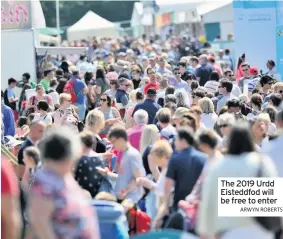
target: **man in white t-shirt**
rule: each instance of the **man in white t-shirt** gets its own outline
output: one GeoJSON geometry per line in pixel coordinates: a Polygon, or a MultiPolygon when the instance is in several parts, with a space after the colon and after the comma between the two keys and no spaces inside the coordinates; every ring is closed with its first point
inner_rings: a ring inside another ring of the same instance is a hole
{"type": "Polygon", "coordinates": [[[166,108],[162,108],[157,112],[156,117],[161,128],[162,128],[160,132],[161,136],[161,138],[163,138],[169,141],[169,142],[174,140],[174,139],[177,134],[176,129],[174,128],[170,122],[171,120],[171,113],[170,109],[166,108]]]}
{"type": "Polygon", "coordinates": [[[44,123],[46,125],[52,124],[53,121],[51,115],[47,112],[49,108],[49,106],[47,102],[43,100],[37,103],[37,113],[35,113],[35,117],[34,117],[33,121],[40,121],[44,123]]]}

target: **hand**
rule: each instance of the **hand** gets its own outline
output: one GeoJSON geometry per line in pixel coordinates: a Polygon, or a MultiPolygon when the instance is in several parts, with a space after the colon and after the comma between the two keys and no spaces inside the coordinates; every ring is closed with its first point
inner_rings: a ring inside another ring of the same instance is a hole
{"type": "Polygon", "coordinates": [[[96,169],[101,175],[106,176],[107,176],[107,174],[109,170],[110,169],[106,168],[96,167],[96,169]]]}
{"type": "Polygon", "coordinates": [[[14,102],[18,102],[19,100],[19,98],[14,98],[14,102]]]}
{"type": "Polygon", "coordinates": [[[140,177],[136,179],[136,182],[137,186],[143,186],[145,182],[143,177],[140,177]]]}
{"type": "Polygon", "coordinates": [[[110,160],[113,156],[115,154],[110,151],[105,151],[107,152],[103,153],[103,157],[108,160],[110,160]]]}

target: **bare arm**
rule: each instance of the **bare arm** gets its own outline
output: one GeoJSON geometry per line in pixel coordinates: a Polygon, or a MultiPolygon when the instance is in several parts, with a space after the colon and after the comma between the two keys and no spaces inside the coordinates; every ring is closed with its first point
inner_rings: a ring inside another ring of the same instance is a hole
{"type": "Polygon", "coordinates": [[[169,208],[170,204],[169,206],[171,199],[170,201],[171,197],[171,193],[172,189],[174,186],[174,180],[170,179],[171,178],[166,177],[164,185],[164,197],[165,203],[169,208]]]}
{"type": "Polygon", "coordinates": [[[131,183],[127,186],[125,190],[125,194],[127,194],[133,190],[137,187],[136,179],[142,177],[143,177],[143,175],[139,169],[137,169],[134,173],[134,177],[135,179],[131,181],[131,183]]]}
{"type": "Polygon", "coordinates": [[[151,154],[149,154],[148,157],[148,161],[150,170],[152,173],[153,177],[155,180],[156,181],[158,180],[160,173],[160,172],[156,164],[155,163],[154,156],[151,154]]]}
{"type": "Polygon", "coordinates": [[[5,227],[4,231],[2,227],[2,233],[3,238],[12,239],[16,239],[20,238],[20,234],[22,225],[20,217],[21,217],[19,207],[19,201],[17,197],[9,195],[2,195],[1,198],[1,216],[2,222],[5,227]]]}
{"type": "Polygon", "coordinates": [[[57,237],[54,233],[50,221],[51,223],[51,217],[54,210],[54,206],[53,201],[45,198],[39,197],[35,196],[37,197],[31,197],[30,200],[29,211],[28,211],[30,219],[31,228],[35,231],[39,238],[44,239],[54,239],[57,237]]]}

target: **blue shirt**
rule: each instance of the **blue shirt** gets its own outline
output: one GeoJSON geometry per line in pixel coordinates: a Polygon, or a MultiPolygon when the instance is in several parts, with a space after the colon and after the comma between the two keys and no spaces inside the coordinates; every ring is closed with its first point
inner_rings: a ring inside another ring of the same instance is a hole
{"type": "Polygon", "coordinates": [[[140,109],[141,109],[145,110],[148,114],[148,124],[152,124],[154,123],[154,119],[156,116],[157,111],[162,107],[154,101],[150,99],[147,99],[143,102],[139,103],[136,105],[132,114],[132,118],[133,117],[135,112],[140,109]]]}
{"type": "Polygon", "coordinates": [[[166,74],[172,74],[172,72],[166,68],[164,68],[164,70],[160,68],[159,68],[155,71],[157,72],[161,74],[161,75],[166,74]]]}
{"type": "Polygon", "coordinates": [[[190,87],[186,81],[182,80],[180,82],[176,81],[178,82],[174,85],[175,89],[179,90],[177,89],[183,89],[187,92],[189,93],[190,91],[190,87]]]}
{"type": "Polygon", "coordinates": [[[10,98],[14,99],[15,98],[15,94],[13,88],[9,87],[7,89],[7,93],[8,99],[12,99],[10,98]]]}
{"type": "Polygon", "coordinates": [[[87,87],[85,83],[81,80],[77,78],[73,78],[70,80],[74,81],[74,90],[77,97],[77,101],[75,103],[82,105],[85,104],[86,97],[83,91],[85,87],[86,88],[87,87]]]}
{"type": "Polygon", "coordinates": [[[4,136],[11,135],[9,136],[14,136],[15,134],[15,123],[13,110],[10,107],[6,106],[2,101],[2,114],[4,126],[4,136]]]}
{"type": "Polygon", "coordinates": [[[100,55],[102,56],[103,59],[106,55],[107,53],[108,52],[104,49],[100,49],[102,50],[97,49],[94,51],[94,55],[97,55],[95,56],[100,55]]]}
{"type": "Polygon", "coordinates": [[[200,86],[204,86],[207,81],[209,81],[209,78],[211,74],[214,69],[213,67],[207,64],[206,65],[202,65],[198,68],[196,69],[194,73],[197,78],[200,78],[199,83],[200,86]]]}
{"type": "Polygon", "coordinates": [[[171,179],[175,182],[175,186],[174,201],[173,207],[176,208],[180,200],[184,200],[186,196],[188,196],[191,192],[201,173],[207,158],[205,154],[197,150],[192,146],[182,151],[174,153],[169,162],[166,177],[171,179]]]}

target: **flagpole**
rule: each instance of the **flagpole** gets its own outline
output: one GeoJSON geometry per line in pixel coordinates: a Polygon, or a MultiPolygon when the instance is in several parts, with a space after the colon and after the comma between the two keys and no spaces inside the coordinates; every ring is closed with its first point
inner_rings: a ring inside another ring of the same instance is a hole
{"type": "Polygon", "coordinates": [[[56,24],[57,32],[57,36],[59,40],[59,46],[60,44],[60,11],[59,0],[56,0],[56,24]]]}

